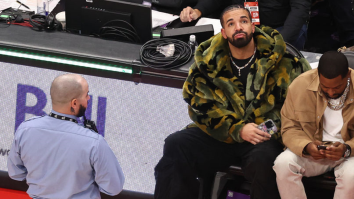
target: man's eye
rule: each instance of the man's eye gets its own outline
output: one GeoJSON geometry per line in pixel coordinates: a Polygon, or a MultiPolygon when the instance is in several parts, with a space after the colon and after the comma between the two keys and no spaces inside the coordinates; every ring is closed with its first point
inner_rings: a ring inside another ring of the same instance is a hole
{"type": "Polygon", "coordinates": [[[241,22],[243,23],[247,23],[247,21],[245,20],[243,21],[241,22]]]}
{"type": "Polygon", "coordinates": [[[228,26],[232,26],[233,24],[234,23],[229,23],[228,26]]]}

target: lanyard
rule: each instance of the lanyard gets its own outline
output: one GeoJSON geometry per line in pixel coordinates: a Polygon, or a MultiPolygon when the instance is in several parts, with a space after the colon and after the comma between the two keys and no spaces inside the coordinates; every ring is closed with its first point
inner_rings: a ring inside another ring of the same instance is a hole
{"type": "Polygon", "coordinates": [[[50,113],[49,116],[57,119],[70,121],[73,122],[78,123],[76,119],[74,119],[64,116],[59,115],[52,113],[50,113]]]}
{"type": "MultiPolygon", "coordinates": [[[[97,127],[96,126],[94,122],[95,121],[87,120],[85,116],[84,117],[84,121],[83,123],[85,128],[87,128],[92,130],[98,133],[97,127]]],[[[59,115],[52,113],[50,113],[49,116],[57,119],[69,121],[77,123],[79,122],[75,119],[74,119],[67,117],[59,115]]]]}

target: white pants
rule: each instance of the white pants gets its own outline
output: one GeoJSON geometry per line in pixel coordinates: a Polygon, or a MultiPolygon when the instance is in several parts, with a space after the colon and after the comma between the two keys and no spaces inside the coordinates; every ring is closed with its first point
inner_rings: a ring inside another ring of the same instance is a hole
{"type": "Polygon", "coordinates": [[[354,156],[346,159],[342,158],[338,161],[334,161],[326,159],[318,160],[314,160],[311,156],[305,157],[300,157],[298,156],[288,149],[287,149],[278,156],[275,161],[273,168],[276,174],[276,179],[280,195],[282,199],[307,199],[304,187],[301,180],[303,175],[304,176],[308,177],[320,175],[329,171],[335,168],[335,175],[337,184],[334,196],[335,199],[354,199],[354,156]]]}

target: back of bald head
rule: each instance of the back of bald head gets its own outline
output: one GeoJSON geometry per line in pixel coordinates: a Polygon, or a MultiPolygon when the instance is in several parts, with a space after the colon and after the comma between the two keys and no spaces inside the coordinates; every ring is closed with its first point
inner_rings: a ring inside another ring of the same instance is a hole
{"type": "Polygon", "coordinates": [[[68,104],[70,102],[74,99],[79,97],[83,92],[83,88],[82,84],[86,83],[86,81],[82,76],[75,74],[67,74],[56,77],[53,81],[50,89],[50,93],[53,105],[59,105],[59,106],[68,104]]]}

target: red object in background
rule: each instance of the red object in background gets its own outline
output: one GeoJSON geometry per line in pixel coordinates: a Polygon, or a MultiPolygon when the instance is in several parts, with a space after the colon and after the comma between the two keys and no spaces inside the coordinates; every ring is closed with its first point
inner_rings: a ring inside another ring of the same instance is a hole
{"type": "Polygon", "coordinates": [[[259,10],[258,4],[257,0],[256,2],[246,2],[246,0],[244,3],[244,7],[250,11],[252,19],[252,22],[256,25],[260,25],[259,10]]]}
{"type": "Polygon", "coordinates": [[[1,199],[31,199],[26,192],[14,190],[8,189],[0,188],[0,193],[1,199]]]}
{"type": "MultiPolygon", "coordinates": [[[[34,27],[27,21],[22,22],[24,23],[17,23],[13,22],[12,24],[17,25],[28,27],[32,27],[30,28],[34,27]]],[[[35,20],[35,22],[36,22],[36,21],[35,20]]]]}

